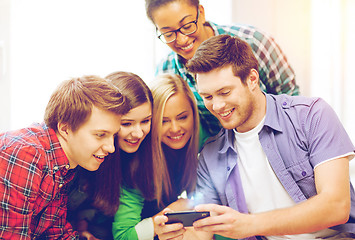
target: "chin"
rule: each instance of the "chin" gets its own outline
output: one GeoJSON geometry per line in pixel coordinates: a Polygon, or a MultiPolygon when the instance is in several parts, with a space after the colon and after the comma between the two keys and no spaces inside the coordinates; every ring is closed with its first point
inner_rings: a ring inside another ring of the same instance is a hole
{"type": "Polygon", "coordinates": [[[238,127],[233,124],[221,124],[223,128],[224,128],[229,130],[234,129],[238,127]]]}

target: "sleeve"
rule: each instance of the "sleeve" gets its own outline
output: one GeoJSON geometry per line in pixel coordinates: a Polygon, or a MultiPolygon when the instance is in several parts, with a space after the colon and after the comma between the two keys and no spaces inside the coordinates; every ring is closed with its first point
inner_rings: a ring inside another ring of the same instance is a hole
{"type": "Polygon", "coordinates": [[[305,114],[303,118],[306,134],[308,139],[310,160],[313,166],[315,166],[320,163],[327,160],[348,154],[354,155],[354,147],[348,135],[333,109],[322,99],[317,99],[305,114]]]}
{"type": "Polygon", "coordinates": [[[210,176],[209,172],[204,156],[206,148],[204,148],[201,152],[199,156],[199,158],[197,170],[197,181],[194,199],[194,205],[209,203],[221,204],[220,198],[219,198],[218,194],[213,185],[213,182],[210,176]]]}
{"type": "Polygon", "coordinates": [[[52,239],[67,239],[74,240],[79,239],[79,236],[77,232],[73,231],[73,229],[71,225],[66,219],[66,214],[63,212],[62,216],[58,216],[58,218],[56,222],[54,222],[53,227],[52,227],[46,231],[46,234],[47,238],[52,239]]]}
{"type": "Polygon", "coordinates": [[[0,202],[1,206],[0,211],[0,239],[30,239],[31,233],[30,227],[31,225],[31,218],[35,208],[34,204],[38,191],[41,180],[41,174],[35,163],[43,156],[33,147],[29,146],[24,146],[16,144],[12,144],[11,147],[2,147],[0,154],[0,202]]]}
{"type": "Polygon", "coordinates": [[[144,199],[138,190],[125,188],[122,188],[122,191],[120,199],[120,204],[119,208],[114,217],[114,220],[112,228],[114,240],[121,240],[125,239],[134,240],[146,240],[154,238],[154,228],[153,223],[150,219],[145,219],[141,222],[141,214],[143,207],[144,203],[144,199]],[[146,236],[148,232],[152,235],[146,236]]]}
{"type": "Polygon", "coordinates": [[[167,56],[162,59],[157,65],[155,71],[155,76],[159,75],[164,73],[175,74],[179,75],[183,77],[179,71],[176,60],[176,53],[172,52],[170,52],[167,56]]]}
{"type": "MultiPolygon", "coordinates": [[[[0,202],[1,206],[0,211],[0,239],[30,239],[32,234],[31,227],[37,223],[31,223],[34,212],[42,211],[36,203],[42,181],[42,177],[43,173],[40,165],[45,157],[44,152],[29,145],[13,144],[9,147],[3,147],[0,152],[0,202]]],[[[57,222],[61,227],[54,227],[46,231],[53,231],[58,236],[64,237],[66,239],[76,239],[76,235],[72,230],[71,225],[66,223],[66,206],[64,211],[61,207],[54,211],[60,212],[57,222]]],[[[37,227],[43,227],[38,225],[43,223],[42,222],[37,224],[37,227]]]]}
{"type": "Polygon", "coordinates": [[[256,30],[254,33],[252,41],[250,44],[254,52],[259,64],[259,72],[261,83],[261,89],[269,93],[274,94],[278,94],[299,95],[299,86],[296,84],[294,71],[288,62],[287,58],[273,38],[261,32],[256,30]]]}
{"type": "Polygon", "coordinates": [[[68,222],[67,217],[67,206],[68,198],[66,194],[62,194],[62,196],[60,202],[61,202],[59,206],[53,206],[47,209],[48,212],[52,212],[54,213],[52,214],[57,216],[56,220],[53,223],[51,227],[47,230],[45,234],[47,238],[52,239],[69,239],[73,240],[75,239],[79,239],[79,236],[77,232],[73,230],[72,225],[68,222]]]}

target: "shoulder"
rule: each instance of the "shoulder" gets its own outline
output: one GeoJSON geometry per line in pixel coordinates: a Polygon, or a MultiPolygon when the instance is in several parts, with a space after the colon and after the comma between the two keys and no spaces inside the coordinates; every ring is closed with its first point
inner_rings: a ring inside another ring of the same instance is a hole
{"type": "Polygon", "coordinates": [[[214,156],[219,153],[218,152],[218,151],[225,147],[227,146],[225,145],[229,145],[230,137],[230,131],[226,129],[222,128],[218,134],[207,139],[202,148],[201,151],[205,156],[211,156],[212,153],[214,156]]]}
{"type": "Polygon", "coordinates": [[[171,51],[171,52],[161,59],[156,68],[156,75],[160,74],[161,73],[174,73],[175,68],[177,68],[177,57],[175,52],[171,51]]]}
{"type": "Polygon", "coordinates": [[[324,100],[322,98],[318,97],[313,97],[295,96],[291,96],[284,94],[280,94],[282,95],[270,95],[274,100],[277,105],[285,111],[296,111],[301,114],[310,113],[308,114],[313,113],[318,111],[323,110],[331,109],[330,105],[324,100]]]}
{"type": "MultiPolygon", "coordinates": [[[[277,95],[273,95],[269,94],[268,97],[267,110],[269,118],[279,122],[282,123],[292,122],[293,127],[297,127],[301,128],[306,127],[307,131],[311,127],[316,125],[320,121],[324,122],[337,119],[337,115],[328,103],[321,98],[317,97],[290,96],[285,94],[277,95]]],[[[270,121],[268,122],[273,125],[270,121]]]]}
{"type": "Polygon", "coordinates": [[[33,125],[30,127],[4,133],[0,137],[0,151],[1,149],[0,159],[3,161],[8,162],[8,164],[15,164],[16,166],[20,166],[30,168],[35,168],[33,167],[42,168],[39,166],[45,164],[46,154],[50,144],[49,138],[46,133],[40,125],[33,125]]]}
{"type": "Polygon", "coordinates": [[[136,199],[140,201],[144,201],[144,199],[141,193],[138,189],[133,188],[129,188],[124,186],[121,189],[121,196],[124,198],[132,199],[136,199]]]}
{"type": "Polygon", "coordinates": [[[260,41],[265,38],[271,38],[267,33],[261,30],[254,26],[245,24],[236,24],[238,23],[227,25],[219,25],[212,22],[209,22],[209,23],[213,29],[218,33],[216,34],[227,34],[232,36],[236,36],[250,43],[251,40],[255,39],[259,41],[260,41]]]}

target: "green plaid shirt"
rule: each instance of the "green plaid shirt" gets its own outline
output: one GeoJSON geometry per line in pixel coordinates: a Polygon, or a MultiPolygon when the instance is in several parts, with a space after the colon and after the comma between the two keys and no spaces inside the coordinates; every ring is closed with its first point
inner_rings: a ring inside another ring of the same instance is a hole
{"type": "MultiPolygon", "coordinates": [[[[249,43],[259,63],[260,88],[267,93],[278,94],[299,95],[299,88],[296,84],[295,79],[295,75],[293,70],[287,61],[286,57],[272,37],[268,36],[251,26],[241,25],[223,26],[208,22],[214,31],[215,35],[227,34],[232,36],[236,36],[249,43]]],[[[186,80],[196,98],[200,116],[202,130],[204,138],[207,136],[212,136],[217,134],[221,128],[219,121],[207,110],[201,97],[198,93],[195,79],[187,70],[179,56],[175,52],[171,52],[157,67],[156,71],[156,75],[163,73],[172,73],[180,75],[185,80],[186,80]]]]}

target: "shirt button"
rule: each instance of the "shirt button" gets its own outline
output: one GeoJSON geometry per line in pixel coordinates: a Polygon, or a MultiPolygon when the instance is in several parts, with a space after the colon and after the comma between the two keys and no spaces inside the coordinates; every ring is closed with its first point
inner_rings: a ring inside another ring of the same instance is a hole
{"type": "Polygon", "coordinates": [[[286,106],[287,104],[287,102],[283,102],[283,106],[286,106]]]}
{"type": "Polygon", "coordinates": [[[230,167],[227,167],[227,171],[230,171],[230,167]]]}
{"type": "Polygon", "coordinates": [[[68,165],[66,165],[65,168],[68,169],[71,167],[68,165]]]}
{"type": "Polygon", "coordinates": [[[59,188],[62,188],[63,186],[63,184],[59,184],[59,188]]]}
{"type": "Polygon", "coordinates": [[[302,176],[305,177],[306,175],[306,171],[302,171],[302,176]]]}

